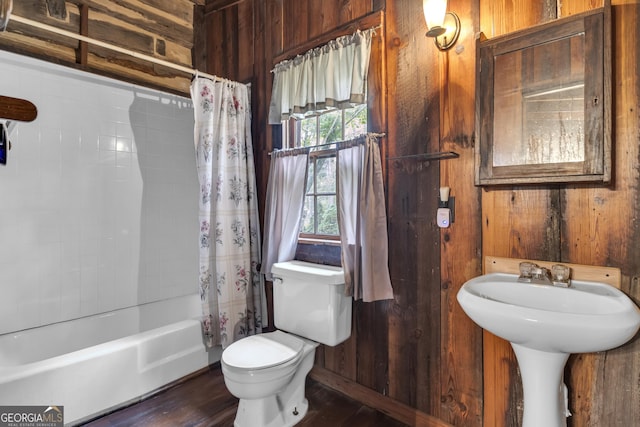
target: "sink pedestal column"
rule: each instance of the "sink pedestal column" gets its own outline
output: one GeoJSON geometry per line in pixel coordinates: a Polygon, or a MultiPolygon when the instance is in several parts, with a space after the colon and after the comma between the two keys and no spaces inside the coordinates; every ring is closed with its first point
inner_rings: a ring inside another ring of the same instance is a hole
{"type": "Polygon", "coordinates": [[[523,427],[566,427],[566,418],[567,410],[565,402],[565,389],[563,381],[564,367],[570,354],[545,352],[525,347],[517,344],[511,343],[517,358],[522,378],[524,398],[523,427]]]}

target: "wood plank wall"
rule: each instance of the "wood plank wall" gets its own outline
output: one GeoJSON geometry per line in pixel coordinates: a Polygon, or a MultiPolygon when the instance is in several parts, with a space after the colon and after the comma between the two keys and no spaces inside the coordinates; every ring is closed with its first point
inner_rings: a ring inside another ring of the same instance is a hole
{"type": "MultiPolygon", "coordinates": [[[[197,8],[204,9],[204,0],[70,0],[39,0],[35,1],[14,1],[13,14],[39,22],[190,68],[192,67],[192,50],[194,46],[194,18],[197,8]]],[[[74,39],[39,29],[11,20],[6,31],[0,34],[0,48],[120,79],[153,87],[188,96],[191,76],[187,74],[98,47],[90,45],[86,46],[86,54],[81,53],[80,43],[74,39]]]]}
{"type": "MultiPolygon", "coordinates": [[[[390,245],[390,267],[396,301],[368,304],[356,302],[352,338],[336,348],[322,348],[316,355],[316,369],[322,369],[417,410],[411,424],[482,426],[481,331],[464,315],[454,299],[460,283],[480,273],[480,216],[462,215],[448,232],[440,232],[435,223],[441,164],[437,161],[389,160],[386,164],[390,245]],[[452,257],[442,262],[446,276],[441,281],[441,252],[465,250],[465,257],[452,257]]],[[[372,70],[386,75],[386,110],[381,117],[374,117],[372,129],[388,134],[382,149],[385,158],[439,151],[443,149],[468,153],[463,159],[449,162],[448,175],[468,175],[467,185],[456,187],[463,212],[478,212],[480,204],[479,192],[473,185],[473,82],[475,55],[473,29],[464,31],[460,43],[466,47],[461,52],[441,55],[431,40],[425,38],[421,2],[416,0],[399,0],[395,2],[295,0],[271,0],[264,2],[247,0],[227,7],[219,2],[206,8],[208,72],[216,74],[231,73],[225,77],[251,82],[254,92],[259,94],[254,105],[254,122],[256,159],[261,159],[259,185],[264,191],[268,170],[268,154],[277,138],[266,124],[266,110],[270,95],[273,65],[284,56],[299,53],[320,43],[324,35],[381,10],[385,26],[374,41],[372,70]],[[249,43],[251,36],[254,44],[252,68],[241,66],[231,46],[249,43]],[[255,32],[224,34],[222,28],[242,28],[253,19],[255,32]],[[443,92],[440,80],[465,75],[443,92]]],[[[477,6],[471,7],[460,0],[465,9],[462,18],[471,27],[477,26],[477,6]]]]}
{"type": "Polygon", "coordinates": [[[481,273],[481,218],[480,213],[481,199],[480,190],[473,185],[474,164],[475,86],[474,76],[476,64],[475,52],[476,34],[479,22],[479,6],[477,1],[451,0],[447,8],[460,16],[462,30],[459,40],[451,50],[438,53],[439,92],[441,109],[439,126],[440,150],[457,152],[461,156],[455,160],[442,162],[440,173],[440,186],[449,186],[456,205],[455,221],[450,228],[441,230],[440,277],[442,321],[441,359],[443,364],[440,395],[443,403],[440,417],[458,426],[483,426],[482,334],[480,329],[466,316],[457,302],[456,295],[463,283],[481,273]]]}
{"type": "MultiPolygon", "coordinates": [[[[481,188],[473,186],[475,36],[479,30],[492,37],[603,5],[589,0],[566,0],[558,11],[555,1],[451,0],[448,8],[457,12],[463,23],[463,33],[454,50],[440,53],[425,39],[419,0],[394,1],[363,8],[358,1],[270,1],[254,10],[256,50],[255,60],[264,54],[261,65],[254,64],[253,74],[262,96],[256,107],[258,120],[264,120],[271,84],[269,70],[282,52],[294,50],[358,15],[342,18],[345,9],[366,14],[373,10],[384,10],[388,104],[388,157],[439,150],[459,152],[460,159],[439,162],[388,161],[387,176],[391,274],[396,296],[394,304],[356,304],[354,336],[346,345],[319,353],[318,365],[368,388],[456,426],[520,426],[522,414],[522,391],[515,358],[508,345],[488,335],[483,333],[462,313],[454,297],[463,282],[481,272],[482,255],[498,255],[621,267],[626,276],[626,291],[638,300],[638,174],[638,76],[638,4],[614,1],[616,61],[616,183],[611,187],[592,186],[481,188]],[[437,230],[433,217],[438,186],[447,184],[456,198],[456,222],[448,230],[437,230]]],[[[572,356],[567,370],[573,426],[626,426],[640,423],[638,399],[638,340],[616,351],[595,355],[572,356]]],[[[263,122],[258,129],[262,150],[271,150],[272,135],[263,122]]],[[[228,67],[219,56],[208,60],[211,67],[228,67]]],[[[263,186],[269,161],[263,156],[263,186]]]]}
{"type": "MultiPolygon", "coordinates": [[[[252,83],[253,126],[261,207],[269,165],[267,154],[278,139],[266,121],[274,61],[282,55],[313,43],[342,25],[380,11],[385,25],[374,60],[385,77],[386,108],[374,121],[378,130],[387,132],[384,158],[434,151],[457,151],[459,159],[437,162],[393,160],[386,161],[390,247],[390,267],[396,298],[392,303],[355,304],[353,337],[342,346],[319,350],[316,368],[352,384],[381,398],[400,403],[406,422],[413,425],[513,427],[521,424],[522,394],[516,361],[507,343],[483,332],[464,315],[454,298],[463,282],[480,273],[483,254],[619,267],[623,273],[622,289],[640,303],[640,41],[640,4],[635,0],[613,1],[614,41],[614,177],[612,185],[523,186],[479,188],[473,185],[475,42],[479,30],[491,37],[603,5],[601,0],[564,0],[558,10],[555,1],[531,2],[527,0],[449,0],[449,9],[458,13],[463,23],[461,38],[452,50],[440,53],[426,37],[420,0],[210,0],[127,0],[63,1],[68,15],[63,19],[51,17],[47,1],[14,2],[14,13],[78,33],[84,19],[90,36],[236,80],[252,83]],[[449,185],[456,200],[456,223],[444,231],[434,225],[438,186],[449,185]]],[[[568,426],[621,427],[640,425],[640,339],[609,352],[571,356],[566,372],[572,413],[568,426]]],[[[188,95],[189,77],[97,48],[90,48],[86,61],[79,57],[78,43],[12,22],[0,38],[1,48],[188,95]]]]}
{"type": "MultiPolygon", "coordinates": [[[[625,276],[624,289],[638,301],[640,240],[638,222],[638,60],[638,2],[614,2],[615,44],[615,183],[608,187],[582,185],[478,188],[473,185],[475,36],[481,30],[488,38],[603,5],[599,0],[565,0],[558,11],[555,1],[451,0],[448,8],[457,12],[463,23],[462,37],[453,50],[440,53],[424,36],[420,0],[400,0],[389,2],[271,0],[264,3],[244,0],[254,5],[252,18],[238,13],[231,19],[255,21],[253,70],[237,70],[239,78],[249,75],[260,94],[256,109],[258,150],[262,150],[262,187],[266,186],[267,156],[274,139],[264,120],[271,86],[270,67],[282,53],[307,44],[346,21],[375,10],[384,10],[387,87],[387,157],[441,150],[459,152],[460,159],[438,162],[395,160],[387,161],[387,180],[391,274],[396,296],[394,303],[356,304],[354,335],[345,345],[320,352],[316,364],[350,380],[455,426],[520,426],[523,403],[517,364],[508,344],[480,331],[462,312],[454,297],[465,280],[480,274],[483,254],[621,267],[625,276]],[[456,222],[447,230],[436,229],[434,218],[438,186],[450,186],[456,199],[456,222]]],[[[640,352],[637,340],[619,349],[596,355],[571,356],[566,380],[570,388],[571,426],[640,426],[640,352]]],[[[228,52],[208,58],[209,71],[231,69],[239,59],[228,52]]],[[[208,26],[209,37],[221,41],[225,36],[208,26]]]]}
{"type": "MultiPolygon", "coordinates": [[[[611,186],[583,185],[493,188],[482,192],[483,255],[503,256],[618,267],[623,273],[623,290],[638,302],[640,291],[638,285],[640,240],[638,234],[638,149],[640,140],[638,107],[639,95],[638,65],[639,61],[638,27],[640,8],[637,2],[614,2],[613,71],[614,77],[614,182],[611,186]]],[[[569,426],[623,426],[640,425],[640,340],[636,339],[629,344],[608,352],[571,356],[566,369],[565,380],[570,390],[569,405],[573,415],[568,421],[569,426]]],[[[485,332],[485,425],[506,426],[518,425],[521,421],[522,393],[514,356],[507,343],[485,332]]],[[[503,7],[490,0],[480,0],[480,31],[491,37],[547,21],[558,16],[566,16],[602,6],[602,1],[577,0],[563,1],[559,10],[555,11],[555,2],[544,4],[517,2],[516,6],[525,7],[532,12],[503,7]]]]}

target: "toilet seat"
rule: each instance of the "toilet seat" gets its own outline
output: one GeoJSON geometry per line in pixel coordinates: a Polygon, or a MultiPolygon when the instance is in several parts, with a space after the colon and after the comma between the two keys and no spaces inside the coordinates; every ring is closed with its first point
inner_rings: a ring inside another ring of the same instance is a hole
{"type": "Polygon", "coordinates": [[[252,370],[265,369],[280,365],[285,364],[300,356],[305,342],[295,337],[280,331],[276,331],[268,333],[250,336],[242,339],[233,343],[225,349],[222,355],[222,360],[228,367],[244,370],[252,370]]]}

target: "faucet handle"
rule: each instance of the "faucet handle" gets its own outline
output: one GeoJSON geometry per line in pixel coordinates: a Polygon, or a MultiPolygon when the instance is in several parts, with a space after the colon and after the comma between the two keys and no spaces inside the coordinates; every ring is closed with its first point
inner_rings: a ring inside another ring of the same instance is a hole
{"type": "Polygon", "coordinates": [[[562,286],[569,287],[570,283],[571,272],[571,268],[567,266],[559,264],[556,264],[551,267],[552,280],[554,285],[558,285],[562,286]]]}
{"type": "Polygon", "coordinates": [[[539,267],[535,263],[529,262],[520,262],[519,267],[520,275],[518,280],[523,281],[530,281],[535,273],[539,267]]]}

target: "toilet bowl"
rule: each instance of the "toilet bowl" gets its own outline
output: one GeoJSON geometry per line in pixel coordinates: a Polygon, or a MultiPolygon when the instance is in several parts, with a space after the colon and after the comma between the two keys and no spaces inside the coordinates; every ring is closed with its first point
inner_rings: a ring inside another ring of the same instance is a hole
{"type": "Polygon", "coordinates": [[[225,384],[230,392],[240,400],[234,426],[239,427],[251,426],[258,427],[290,427],[299,422],[307,413],[308,403],[304,393],[306,377],[313,365],[317,343],[279,331],[242,338],[223,351],[221,363],[225,384]]]}
{"type": "Polygon", "coordinates": [[[305,379],[313,366],[316,347],[321,343],[332,347],[349,338],[351,331],[352,298],[344,296],[344,276],[341,268],[296,261],[273,264],[274,286],[273,297],[275,331],[243,338],[226,347],[221,358],[221,365],[225,383],[229,390],[239,401],[234,427],[290,427],[301,421],[308,411],[308,402],[305,396],[305,379]]]}

